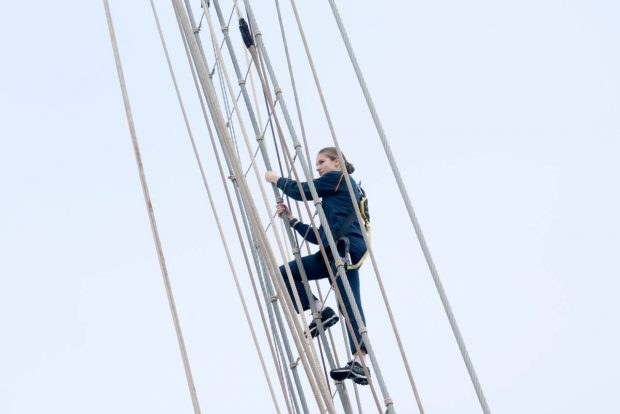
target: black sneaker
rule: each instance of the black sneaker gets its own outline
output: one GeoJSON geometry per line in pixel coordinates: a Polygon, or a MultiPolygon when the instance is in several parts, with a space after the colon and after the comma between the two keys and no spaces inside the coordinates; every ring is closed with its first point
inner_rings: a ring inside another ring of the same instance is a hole
{"type": "MultiPolygon", "coordinates": [[[[321,320],[323,327],[325,330],[336,324],[339,320],[338,315],[329,307],[324,307],[321,313],[321,320]]],[[[313,319],[309,326],[309,330],[312,338],[315,338],[320,334],[316,323],[313,319]]]]}
{"type": "Polygon", "coordinates": [[[345,367],[339,368],[334,369],[330,371],[331,378],[337,381],[342,381],[345,379],[352,379],[356,383],[360,385],[368,385],[368,379],[361,364],[357,362],[348,362],[345,367]]]}

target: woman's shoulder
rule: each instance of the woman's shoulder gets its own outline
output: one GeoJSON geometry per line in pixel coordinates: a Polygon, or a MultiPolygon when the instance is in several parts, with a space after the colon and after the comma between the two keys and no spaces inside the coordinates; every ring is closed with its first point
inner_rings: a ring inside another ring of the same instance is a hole
{"type": "Polygon", "coordinates": [[[320,177],[315,180],[315,184],[317,185],[317,189],[319,189],[323,192],[322,196],[335,195],[338,191],[343,181],[343,176],[342,172],[338,171],[331,171],[324,174],[320,177]]]}
{"type": "MultiPolygon", "coordinates": [[[[336,181],[335,192],[338,192],[343,191],[347,193],[348,193],[348,188],[346,182],[345,175],[344,173],[340,171],[336,171],[335,174],[334,178],[336,181]]],[[[355,180],[351,174],[348,174],[349,180],[350,180],[353,187],[353,188],[357,188],[357,184],[355,180]]]]}
{"type": "Polygon", "coordinates": [[[341,171],[330,171],[319,177],[318,178],[317,180],[319,180],[323,182],[338,182],[343,174],[341,171]]]}

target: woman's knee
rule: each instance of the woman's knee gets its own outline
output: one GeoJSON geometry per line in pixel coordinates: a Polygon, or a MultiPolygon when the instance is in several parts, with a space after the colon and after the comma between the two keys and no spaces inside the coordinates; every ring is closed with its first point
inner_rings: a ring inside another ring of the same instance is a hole
{"type": "Polygon", "coordinates": [[[283,265],[282,264],[279,268],[280,273],[284,281],[287,286],[289,285],[288,277],[287,276],[286,267],[283,265]]]}
{"type": "MultiPolygon", "coordinates": [[[[299,272],[298,271],[296,265],[293,263],[289,263],[289,267],[292,278],[294,282],[296,282],[300,280],[299,272]]],[[[285,265],[281,265],[279,268],[282,277],[287,286],[290,287],[289,278],[285,265]]]]}

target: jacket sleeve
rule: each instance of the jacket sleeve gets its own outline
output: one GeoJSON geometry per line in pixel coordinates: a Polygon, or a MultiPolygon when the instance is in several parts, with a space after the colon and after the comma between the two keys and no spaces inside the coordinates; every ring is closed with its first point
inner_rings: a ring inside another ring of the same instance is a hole
{"type": "Polygon", "coordinates": [[[318,244],[318,241],[315,234],[310,225],[301,222],[297,222],[294,227],[298,234],[302,236],[305,240],[313,244],[318,244]]]}
{"type": "MultiPolygon", "coordinates": [[[[316,188],[319,198],[333,194],[336,190],[342,174],[338,172],[331,172],[313,180],[313,182],[316,188]]],[[[281,189],[286,195],[296,200],[301,201],[303,200],[302,194],[299,189],[297,181],[282,177],[277,180],[277,187],[281,189]]],[[[301,185],[303,192],[308,200],[313,200],[309,186],[307,182],[302,182],[301,185]]]]}

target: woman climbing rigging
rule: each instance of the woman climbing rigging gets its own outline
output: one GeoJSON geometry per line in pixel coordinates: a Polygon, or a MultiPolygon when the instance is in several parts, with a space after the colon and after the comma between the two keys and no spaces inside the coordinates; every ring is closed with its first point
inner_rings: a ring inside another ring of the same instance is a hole
{"type": "MultiPolygon", "coordinates": [[[[338,256],[346,256],[346,248],[350,256],[350,264],[346,267],[346,274],[362,320],[365,327],[365,320],[362,308],[360,294],[359,266],[367,254],[367,249],[344,178],[336,148],[328,147],[319,151],[316,161],[317,171],[320,177],[313,181],[318,197],[322,199],[322,205],[328,223],[338,247],[338,256]]],[[[322,224],[318,230],[320,240],[325,248],[329,260],[329,264],[337,281],[337,288],[343,301],[361,351],[357,352],[353,339],[349,332],[349,343],[354,359],[344,367],[332,370],[329,375],[335,380],[351,379],[358,384],[368,384],[368,379],[362,366],[367,351],[363,343],[359,328],[341,278],[337,276],[337,271],[334,256],[330,248],[322,224]]],[[[329,278],[328,268],[320,251],[300,258],[308,281],[329,278]]],[[[314,244],[320,244],[310,226],[294,218],[285,204],[277,204],[277,213],[281,216],[286,215],[291,226],[307,241],[314,244]]],[[[273,171],[268,171],[265,175],[266,180],[276,185],[288,196],[296,200],[303,200],[296,181],[281,177],[273,171]]],[[[310,302],[305,290],[297,263],[294,260],[288,263],[303,310],[310,310],[310,302]]],[[[322,328],[327,329],[338,322],[339,317],[331,308],[326,306],[313,296],[317,309],[321,314],[322,328]]],[[[292,298],[293,294],[284,266],[280,266],[280,272],[292,298]]],[[[307,200],[313,199],[307,182],[300,183],[307,200]]],[[[311,322],[309,328],[312,338],[319,335],[315,320],[311,322]]],[[[361,198],[361,192],[355,181],[350,177],[357,201],[361,198]]],[[[354,172],[354,168],[343,155],[346,170],[350,174],[354,172]]],[[[298,313],[297,303],[293,302],[298,313]]]]}

